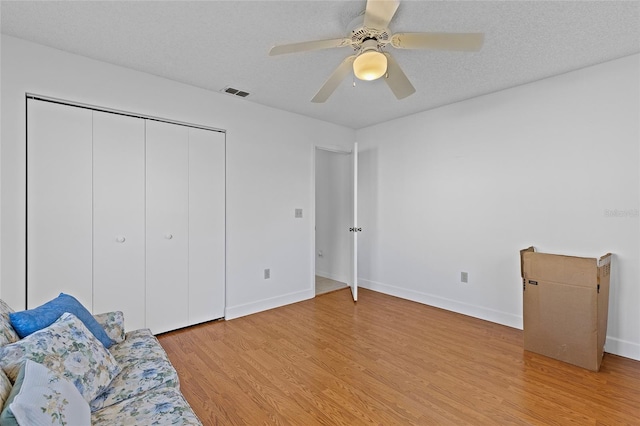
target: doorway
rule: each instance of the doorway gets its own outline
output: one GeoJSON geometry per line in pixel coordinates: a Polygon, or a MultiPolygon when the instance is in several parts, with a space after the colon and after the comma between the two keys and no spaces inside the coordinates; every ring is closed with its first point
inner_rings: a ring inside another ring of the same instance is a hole
{"type": "Polygon", "coordinates": [[[315,156],[315,222],[316,226],[315,245],[315,294],[317,295],[349,287],[351,281],[353,234],[348,231],[353,225],[353,163],[351,153],[324,149],[317,146],[315,156]]]}

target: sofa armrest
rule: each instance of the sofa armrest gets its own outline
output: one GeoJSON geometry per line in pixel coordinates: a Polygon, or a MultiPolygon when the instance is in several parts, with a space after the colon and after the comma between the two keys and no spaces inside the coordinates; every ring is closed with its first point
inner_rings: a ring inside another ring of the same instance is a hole
{"type": "Polygon", "coordinates": [[[104,329],[106,333],[115,343],[121,343],[125,338],[124,316],[122,311],[115,311],[113,312],[104,313],[93,315],[96,320],[104,329]]]}

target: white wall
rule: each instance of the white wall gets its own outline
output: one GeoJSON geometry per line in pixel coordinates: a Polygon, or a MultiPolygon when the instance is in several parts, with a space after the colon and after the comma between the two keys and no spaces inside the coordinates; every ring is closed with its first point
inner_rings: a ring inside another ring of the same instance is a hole
{"type": "Polygon", "coordinates": [[[353,235],[348,232],[351,222],[353,208],[352,199],[352,158],[350,154],[339,153],[318,149],[316,153],[316,202],[315,206],[316,218],[316,275],[347,283],[349,279],[351,260],[350,241],[353,235]],[[323,256],[318,256],[321,250],[323,256]]]}
{"type": "Polygon", "coordinates": [[[613,252],[614,256],[607,351],[640,359],[639,208],[640,184],[638,55],[353,132],[345,128],[63,52],[2,35],[1,39],[0,228],[0,296],[17,309],[24,305],[25,235],[25,91],[33,93],[227,129],[227,317],[230,318],[313,297],[313,168],[314,146],[334,145],[349,149],[356,138],[360,143],[360,284],[373,289],[517,327],[521,327],[521,302],[518,249],[534,244],[540,251],[590,256],[613,252]],[[606,210],[630,211],[630,217],[606,216],[606,210]],[[459,283],[460,270],[469,272],[469,284],[459,283]],[[294,219],[294,208],[304,208],[304,219],[294,219]],[[272,279],[262,279],[263,268],[271,268],[272,279]]]}
{"type": "Polygon", "coordinates": [[[640,232],[638,212],[640,205],[640,118],[639,55],[633,56],[359,130],[356,135],[360,147],[359,202],[360,210],[359,281],[362,286],[514,327],[522,327],[522,290],[518,250],[534,244],[538,251],[592,257],[614,253],[608,334],[606,351],[640,360],[640,232]],[[469,272],[469,284],[460,283],[460,271],[469,272]],[[607,210],[625,212],[623,216],[611,217],[607,210]]]}
{"type": "Polygon", "coordinates": [[[209,126],[227,130],[227,319],[313,297],[313,163],[315,145],[328,144],[350,148],[355,138],[354,130],[255,104],[247,100],[201,89],[45,47],[7,36],[1,36],[1,111],[0,227],[1,257],[0,296],[16,309],[24,307],[25,231],[25,92],[209,126]],[[294,208],[304,209],[303,219],[294,219],[294,208]],[[271,280],[263,280],[264,268],[271,268],[271,280]]]}

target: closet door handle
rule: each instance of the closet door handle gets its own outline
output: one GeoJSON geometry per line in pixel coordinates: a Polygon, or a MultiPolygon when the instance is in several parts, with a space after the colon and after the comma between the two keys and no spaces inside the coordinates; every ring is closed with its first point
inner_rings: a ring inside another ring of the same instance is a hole
{"type": "Polygon", "coordinates": [[[126,239],[124,236],[118,236],[115,238],[116,242],[120,243],[124,243],[126,239]]]}
{"type": "Polygon", "coordinates": [[[173,236],[171,233],[167,233],[166,235],[165,233],[165,238],[170,240],[171,238],[172,240],[173,236]]]}

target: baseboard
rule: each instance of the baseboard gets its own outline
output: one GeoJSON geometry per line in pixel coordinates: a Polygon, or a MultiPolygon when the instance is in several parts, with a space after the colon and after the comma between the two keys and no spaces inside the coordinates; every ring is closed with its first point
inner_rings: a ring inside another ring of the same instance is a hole
{"type": "Polygon", "coordinates": [[[315,293],[314,289],[310,289],[302,291],[283,295],[246,304],[225,308],[225,319],[229,320],[267,310],[272,309],[290,304],[295,303],[315,297],[315,293]]]}
{"type": "Polygon", "coordinates": [[[605,344],[605,352],[640,361],[640,344],[627,341],[616,338],[611,337],[607,337],[605,344]]]}
{"type": "Polygon", "coordinates": [[[347,282],[347,278],[339,275],[328,272],[316,270],[315,274],[320,277],[321,277],[341,282],[345,283],[347,282]]]}
{"type": "MultiPolygon", "coordinates": [[[[507,326],[519,329],[523,328],[521,316],[493,310],[479,306],[440,297],[429,294],[418,292],[364,279],[359,279],[358,283],[360,287],[435,307],[507,326]]],[[[640,344],[634,343],[611,337],[607,337],[605,345],[605,352],[640,361],[640,344]]]]}
{"type": "Polygon", "coordinates": [[[359,287],[368,289],[386,294],[454,312],[511,327],[515,328],[522,329],[522,317],[504,312],[494,310],[484,307],[465,303],[425,293],[414,291],[360,278],[358,282],[359,287]]]}

